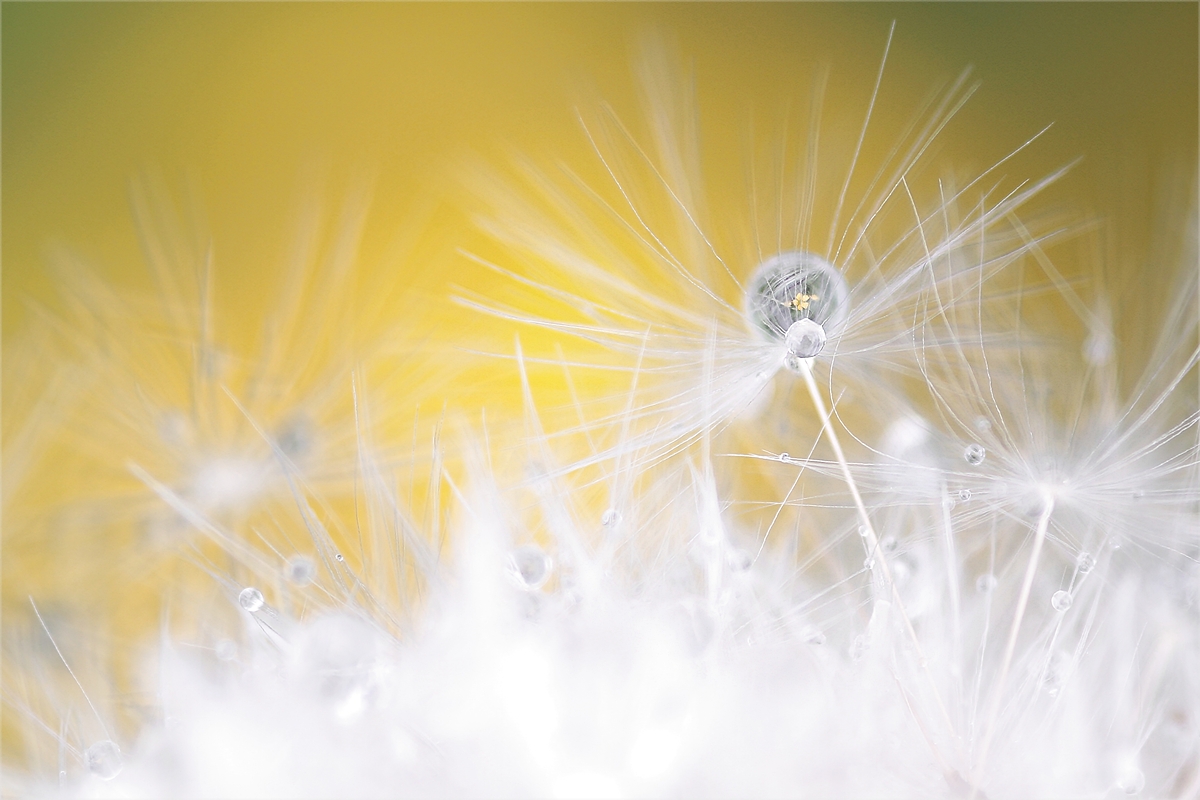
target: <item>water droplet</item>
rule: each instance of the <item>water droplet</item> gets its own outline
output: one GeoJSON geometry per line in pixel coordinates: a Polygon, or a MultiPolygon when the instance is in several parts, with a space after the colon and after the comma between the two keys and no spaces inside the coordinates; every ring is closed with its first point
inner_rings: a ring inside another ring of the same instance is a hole
{"type": "Polygon", "coordinates": [[[281,452],[290,459],[296,460],[309,453],[313,448],[315,436],[312,423],[305,417],[299,416],[289,420],[281,426],[276,435],[276,444],[281,452]]]}
{"type": "Polygon", "coordinates": [[[979,593],[986,594],[994,590],[997,584],[997,579],[992,573],[983,573],[978,576],[976,580],[976,588],[979,593]]]}
{"type": "Polygon", "coordinates": [[[717,629],[717,620],[709,606],[698,602],[690,601],[683,601],[682,607],[685,612],[682,632],[685,645],[692,655],[699,655],[704,652],[715,637],[717,629]]]}
{"type": "Polygon", "coordinates": [[[958,495],[958,499],[962,502],[966,502],[972,499],[972,493],[970,489],[963,488],[959,490],[958,495]]]}
{"type": "Polygon", "coordinates": [[[1087,574],[1095,568],[1097,561],[1095,557],[1089,551],[1081,551],[1076,559],[1076,564],[1078,571],[1082,574],[1087,574]]]}
{"type": "Polygon", "coordinates": [[[790,251],[775,255],[761,264],[748,283],[745,305],[745,311],[750,324],[769,339],[778,341],[785,338],[793,324],[801,320],[810,320],[828,332],[835,332],[844,319],[849,289],[841,273],[823,258],[808,252],[790,251]]]}
{"type": "Polygon", "coordinates": [[[1113,355],[1114,349],[1113,337],[1106,331],[1095,331],[1086,337],[1083,347],[1083,355],[1086,362],[1093,366],[1100,366],[1108,363],[1113,355]]]}
{"type": "Polygon", "coordinates": [[[85,751],[85,762],[88,770],[103,780],[112,780],[122,771],[123,763],[120,749],[116,743],[106,739],[92,745],[85,751]]]}
{"type": "Polygon", "coordinates": [[[991,429],[992,426],[990,420],[985,417],[981,416],[976,418],[975,423],[975,428],[980,432],[985,432],[991,429]]]}
{"type": "Polygon", "coordinates": [[[1143,772],[1134,765],[1130,764],[1121,769],[1117,779],[1117,785],[1126,795],[1135,795],[1141,792],[1145,785],[1145,776],[1143,772]]]}
{"type": "Polygon", "coordinates": [[[806,364],[806,360],[789,351],[785,353],[783,361],[784,368],[795,374],[802,374],[806,364]]]}
{"type": "Polygon", "coordinates": [[[787,452],[784,452],[778,455],[778,460],[783,463],[790,463],[790,457],[787,452]]]}
{"type": "Polygon", "coordinates": [[[864,539],[868,537],[868,530],[866,526],[860,525],[857,530],[860,537],[864,538],[864,539]]]}
{"type": "Polygon", "coordinates": [[[264,596],[257,588],[251,587],[246,587],[239,593],[238,600],[240,606],[247,611],[252,613],[260,610],[264,605],[264,596]]]}
{"type": "Polygon", "coordinates": [[[742,572],[749,570],[752,565],[754,560],[750,553],[740,548],[733,548],[727,553],[727,558],[730,568],[735,571],[742,572]]]}
{"type": "Polygon", "coordinates": [[[866,570],[872,570],[876,564],[874,556],[868,556],[863,563],[863,568],[866,570]]]}
{"type": "Polygon", "coordinates": [[[898,541],[894,536],[888,535],[883,538],[880,543],[880,547],[886,552],[891,552],[895,551],[898,545],[898,541]]]}
{"type": "Polygon", "coordinates": [[[337,553],[336,555],[335,553],[335,559],[339,562],[344,562],[344,557],[341,553],[337,553]]]}
{"type": "Polygon", "coordinates": [[[509,561],[510,574],[521,588],[532,590],[538,589],[546,583],[549,577],[551,566],[550,558],[539,548],[533,545],[525,545],[516,549],[510,554],[509,561]]]}
{"type": "Polygon", "coordinates": [[[849,648],[849,656],[854,661],[860,661],[865,655],[868,649],[868,644],[865,636],[860,634],[855,637],[849,648]]]}
{"type": "Polygon", "coordinates": [[[622,521],[622,515],[614,508],[609,508],[602,514],[601,523],[604,527],[611,528],[615,527],[622,521]]]}
{"type": "Polygon", "coordinates": [[[805,644],[816,645],[823,645],[826,641],[826,635],[817,627],[810,625],[804,628],[801,632],[801,639],[805,644]]]}
{"type": "Polygon", "coordinates": [[[314,562],[306,556],[297,555],[289,559],[285,568],[285,577],[292,583],[301,586],[306,585],[314,579],[316,569],[314,562]]]}
{"type": "Polygon", "coordinates": [[[810,319],[800,319],[790,326],[785,336],[785,342],[789,353],[801,358],[812,358],[818,355],[823,349],[827,340],[826,332],[820,324],[810,319]]]}
{"type": "Polygon", "coordinates": [[[1054,609],[1060,612],[1065,612],[1071,607],[1073,599],[1069,591],[1063,590],[1058,590],[1052,595],[1051,604],[1054,609]]]}
{"type": "Polygon", "coordinates": [[[984,447],[976,443],[972,443],[965,448],[964,453],[964,458],[967,463],[973,466],[978,466],[986,459],[986,451],[984,447]]]}

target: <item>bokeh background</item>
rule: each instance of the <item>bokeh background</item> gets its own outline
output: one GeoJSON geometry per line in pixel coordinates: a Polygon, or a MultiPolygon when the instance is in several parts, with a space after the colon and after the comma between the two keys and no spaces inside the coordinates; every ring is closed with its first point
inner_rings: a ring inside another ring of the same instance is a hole
{"type": "MultiPolygon", "coordinates": [[[[344,323],[357,327],[345,350],[314,344],[316,361],[358,357],[354,344],[395,330],[408,337],[396,353],[413,357],[449,342],[511,341],[511,332],[443,301],[454,283],[486,296],[495,277],[457,255],[477,239],[468,217],[471,170],[521,154],[569,163],[587,180],[603,177],[573,111],[602,99],[635,118],[640,97],[631,62],[638,40],[649,33],[670,44],[693,68],[707,167],[736,177],[749,126],[805,116],[793,98],[809,93],[819,67],[830,67],[825,113],[832,119],[862,119],[892,20],[897,24],[873,129],[899,129],[931,92],[970,65],[983,86],[937,141],[936,161],[977,174],[1053,122],[1053,128],[1012,167],[1031,179],[1082,159],[1039,203],[1102,222],[1090,247],[1131,282],[1131,296],[1157,285],[1156,238],[1174,233],[1192,195],[1197,145],[1197,6],[1189,3],[687,4],[433,4],[5,3],[2,8],[3,404],[6,457],[3,580],[5,618],[28,622],[27,594],[36,593],[62,630],[86,628],[85,618],[122,620],[92,629],[131,637],[155,624],[160,606],[148,600],[170,573],[149,560],[119,571],[141,540],[111,520],[92,527],[72,517],[73,535],[62,535],[57,505],[137,488],[115,437],[107,473],[95,443],[112,432],[97,420],[86,455],[74,451],[71,436],[108,412],[82,401],[60,417],[38,413],[54,372],[72,358],[33,324],[46,319],[79,320],[74,272],[56,267],[66,250],[104,285],[153,298],[156,291],[130,207],[131,186],[154,186],[150,202],[187,209],[186,241],[211,244],[213,335],[231,352],[255,352],[265,316],[279,295],[288,254],[311,220],[338,219],[345,204],[361,209],[361,240],[346,289],[304,310],[303,324],[321,332],[344,323]],[[36,417],[43,437],[19,438],[36,417]]],[[[427,376],[379,385],[397,420],[448,397],[469,408],[478,375],[469,383],[427,376]]],[[[488,399],[517,413],[519,392],[488,399]]],[[[331,373],[314,368],[302,376],[309,386],[331,373]]]]}

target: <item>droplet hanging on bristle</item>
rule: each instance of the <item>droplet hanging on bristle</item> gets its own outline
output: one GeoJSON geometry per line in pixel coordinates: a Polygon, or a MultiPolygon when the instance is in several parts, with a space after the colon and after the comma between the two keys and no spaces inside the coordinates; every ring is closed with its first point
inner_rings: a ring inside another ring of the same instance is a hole
{"type": "Polygon", "coordinates": [[[841,272],[824,259],[814,254],[801,251],[788,251],[773,256],[760,265],[749,281],[745,301],[746,318],[753,328],[770,340],[784,340],[794,324],[802,320],[811,320],[825,334],[836,334],[845,317],[849,288],[841,272]]]}

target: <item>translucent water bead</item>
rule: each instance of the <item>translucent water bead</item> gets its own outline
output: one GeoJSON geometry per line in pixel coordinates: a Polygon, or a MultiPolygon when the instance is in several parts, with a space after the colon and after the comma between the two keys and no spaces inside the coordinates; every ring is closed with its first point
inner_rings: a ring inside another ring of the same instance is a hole
{"type": "Polygon", "coordinates": [[[122,769],[123,763],[120,749],[116,743],[106,739],[98,742],[89,747],[85,753],[85,762],[88,770],[103,780],[110,780],[116,777],[122,769]]]}
{"type": "Polygon", "coordinates": [[[811,319],[799,319],[790,326],[785,335],[785,341],[789,354],[799,358],[813,358],[821,352],[827,342],[827,336],[823,326],[811,319]]]}
{"type": "Polygon", "coordinates": [[[264,597],[259,589],[252,587],[246,587],[239,593],[238,600],[240,606],[245,610],[252,613],[260,610],[264,605],[264,597]]]}
{"type": "Polygon", "coordinates": [[[976,443],[972,443],[965,448],[964,453],[964,459],[969,465],[976,466],[982,464],[986,457],[986,451],[984,447],[976,443]]]}
{"type": "Polygon", "coordinates": [[[770,340],[779,341],[787,337],[792,326],[800,320],[811,320],[822,332],[822,346],[825,333],[835,333],[845,317],[849,288],[839,270],[818,255],[801,251],[788,251],[777,254],[760,264],[748,283],[745,301],[746,318],[753,328],[770,340]]]}
{"type": "Polygon", "coordinates": [[[285,575],[288,581],[299,586],[307,585],[313,580],[316,570],[314,562],[309,557],[298,555],[289,559],[285,567],[285,575]]]}
{"type": "Polygon", "coordinates": [[[520,587],[529,590],[535,590],[541,588],[548,580],[551,567],[551,562],[548,556],[538,547],[531,545],[526,545],[513,550],[509,558],[509,568],[511,576],[520,587]]]}
{"type": "Polygon", "coordinates": [[[1135,795],[1140,793],[1145,787],[1145,776],[1143,772],[1133,764],[1126,764],[1121,767],[1117,780],[1117,786],[1127,795],[1135,795]]]}
{"type": "Polygon", "coordinates": [[[1064,590],[1059,590],[1054,593],[1051,599],[1051,605],[1056,611],[1063,612],[1067,611],[1071,607],[1073,599],[1069,591],[1064,590]]]}

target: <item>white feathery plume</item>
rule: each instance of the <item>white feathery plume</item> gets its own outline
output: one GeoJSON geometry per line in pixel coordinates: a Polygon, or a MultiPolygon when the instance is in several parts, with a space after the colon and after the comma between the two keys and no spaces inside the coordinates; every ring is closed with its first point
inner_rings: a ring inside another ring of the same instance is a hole
{"type": "Polygon", "coordinates": [[[460,292],[463,303],[553,334],[572,349],[555,358],[515,346],[524,417],[514,421],[449,415],[429,436],[428,458],[400,461],[372,421],[373,403],[354,381],[351,419],[339,420],[352,446],[351,523],[338,530],[337,485],[311,481],[243,392],[222,393],[282,471],[284,491],[267,536],[146,467],[135,473],[182,527],[208,535],[191,557],[211,579],[209,594],[190,586],[164,614],[144,719],[116,726],[117,698],[99,701],[100,671],[83,671],[53,618],[33,605],[42,657],[4,688],[5,703],[28,724],[31,768],[20,775],[19,792],[87,797],[524,796],[553,797],[1194,797],[1200,790],[1200,637],[1197,633],[1198,545],[1196,229],[1183,224],[1176,281],[1157,347],[1145,347],[1140,380],[1121,373],[1120,321],[1058,270],[1050,248],[1065,226],[1030,228],[1022,209],[1049,180],[1009,185],[994,168],[962,182],[941,181],[935,203],[918,201],[918,172],[936,138],[972,89],[961,79],[930,103],[873,171],[858,163],[880,85],[834,179],[817,170],[829,157],[816,111],[792,191],[751,196],[744,226],[725,223],[703,191],[694,111],[662,50],[647,50],[644,83],[651,110],[646,140],[608,108],[585,127],[612,185],[524,169],[534,199],[493,182],[483,226],[520,258],[513,268],[479,257],[537,296],[559,302],[561,317],[460,292]],[[565,374],[578,422],[564,425],[538,401],[541,362],[565,374]],[[1075,312],[1082,335],[1041,328],[1041,313],[1075,312]],[[575,380],[600,369],[624,377],[608,384],[575,380]]]}

